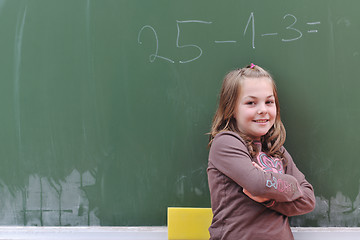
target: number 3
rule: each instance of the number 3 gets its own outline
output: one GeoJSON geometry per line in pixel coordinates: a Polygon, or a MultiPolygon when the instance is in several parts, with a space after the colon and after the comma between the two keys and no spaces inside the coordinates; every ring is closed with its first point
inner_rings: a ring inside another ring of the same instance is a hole
{"type": "Polygon", "coordinates": [[[297,21],[296,17],[294,15],[290,14],[286,14],[283,18],[284,19],[289,16],[293,18],[294,20],[294,22],[290,25],[287,27],[286,28],[286,29],[296,31],[299,35],[298,37],[290,39],[282,39],[283,43],[284,42],[294,41],[297,40],[302,37],[302,32],[295,28],[293,28],[293,27],[297,21]]]}

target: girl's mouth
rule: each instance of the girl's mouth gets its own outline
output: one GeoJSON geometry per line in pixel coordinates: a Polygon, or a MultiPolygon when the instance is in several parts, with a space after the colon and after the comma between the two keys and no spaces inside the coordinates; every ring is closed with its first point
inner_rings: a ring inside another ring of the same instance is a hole
{"type": "Polygon", "coordinates": [[[254,120],[254,122],[259,123],[265,123],[269,121],[266,119],[260,119],[258,120],[254,120]]]}

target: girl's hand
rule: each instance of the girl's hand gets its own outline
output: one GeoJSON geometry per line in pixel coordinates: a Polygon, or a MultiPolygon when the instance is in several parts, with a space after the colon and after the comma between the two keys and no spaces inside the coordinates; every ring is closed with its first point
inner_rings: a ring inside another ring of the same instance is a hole
{"type": "MultiPolygon", "coordinates": [[[[250,198],[255,201],[260,203],[265,202],[270,200],[270,199],[262,197],[256,196],[254,196],[249,192],[245,189],[243,189],[244,194],[245,194],[250,198]]],[[[253,166],[261,170],[261,171],[265,171],[255,162],[252,162],[253,166]]]]}
{"type": "Polygon", "coordinates": [[[243,193],[247,195],[248,197],[257,202],[261,203],[269,201],[271,199],[267,198],[258,196],[254,196],[249,192],[245,189],[243,189],[243,193]]]}
{"type": "Polygon", "coordinates": [[[264,172],[265,172],[256,162],[252,162],[253,166],[263,171],[264,172]]]}

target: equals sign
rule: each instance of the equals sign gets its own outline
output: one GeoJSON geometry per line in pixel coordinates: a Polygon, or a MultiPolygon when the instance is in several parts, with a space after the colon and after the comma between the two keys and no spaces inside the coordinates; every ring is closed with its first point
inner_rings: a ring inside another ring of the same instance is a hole
{"type": "MultiPolygon", "coordinates": [[[[309,22],[306,24],[311,25],[318,25],[321,23],[319,22],[309,22]]],[[[308,33],[316,33],[319,31],[317,30],[308,30],[308,33]]]]}

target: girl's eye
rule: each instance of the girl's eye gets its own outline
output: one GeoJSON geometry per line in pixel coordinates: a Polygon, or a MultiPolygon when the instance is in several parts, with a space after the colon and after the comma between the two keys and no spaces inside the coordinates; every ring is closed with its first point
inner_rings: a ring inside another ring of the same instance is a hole
{"type": "Polygon", "coordinates": [[[269,105],[276,103],[274,101],[270,100],[265,103],[269,105]]]}
{"type": "Polygon", "coordinates": [[[247,102],[246,105],[255,105],[255,102],[253,101],[249,101],[251,102],[247,102]]]}

